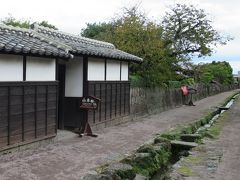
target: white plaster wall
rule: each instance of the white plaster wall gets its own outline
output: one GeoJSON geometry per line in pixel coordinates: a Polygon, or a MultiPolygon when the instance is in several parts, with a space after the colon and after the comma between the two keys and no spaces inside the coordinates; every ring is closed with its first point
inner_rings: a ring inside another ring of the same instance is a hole
{"type": "Polygon", "coordinates": [[[107,60],[107,65],[106,80],[109,81],[120,81],[120,61],[112,60],[107,60]]]}
{"type": "Polygon", "coordinates": [[[65,96],[68,97],[82,97],[83,95],[83,61],[82,57],[77,57],[75,58],[69,62],[66,63],[66,69],[65,86],[65,96]]]}
{"type": "Polygon", "coordinates": [[[128,70],[129,66],[128,68],[128,63],[126,62],[122,62],[121,78],[122,81],[128,81],[128,73],[129,71],[128,70]]]}
{"type": "Polygon", "coordinates": [[[104,81],[105,79],[105,61],[104,59],[96,58],[88,58],[88,80],[91,81],[104,81]]]}
{"type": "Polygon", "coordinates": [[[1,53],[0,58],[0,81],[22,81],[23,79],[23,56],[11,55],[2,55],[1,53]]]}
{"type": "Polygon", "coordinates": [[[56,66],[55,59],[46,58],[34,57],[27,57],[26,60],[26,81],[55,81],[56,66]]]}

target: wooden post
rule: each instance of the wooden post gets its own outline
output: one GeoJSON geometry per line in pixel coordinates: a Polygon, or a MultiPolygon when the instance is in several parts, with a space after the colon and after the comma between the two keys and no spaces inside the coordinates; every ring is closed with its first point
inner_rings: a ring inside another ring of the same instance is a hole
{"type": "Polygon", "coordinates": [[[46,100],[45,105],[45,134],[47,137],[48,132],[47,134],[48,128],[47,130],[48,126],[48,85],[46,85],[46,97],[45,102],[46,100]]]}
{"type": "MultiPolygon", "coordinates": [[[[84,54],[83,59],[83,96],[87,96],[88,94],[88,56],[85,56],[84,54]]],[[[84,127],[88,120],[88,111],[83,111],[83,117],[84,125],[81,122],[81,126],[83,125],[83,127],[84,127]]]]}
{"type": "Polygon", "coordinates": [[[35,125],[34,123],[35,127],[35,138],[37,138],[37,86],[35,86],[34,89],[34,119],[35,125]]]}
{"type": "Polygon", "coordinates": [[[24,135],[25,127],[24,128],[25,124],[24,116],[25,114],[25,85],[23,85],[22,88],[22,141],[26,140],[25,139],[24,135]]]}
{"type": "Polygon", "coordinates": [[[7,118],[8,122],[8,138],[7,136],[8,140],[8,145],[10,145],[10,133],[11,135],[10,128],[11,130],[10,125],[10,106],[11,108],[10,103],[11,100],[10,95],[11,97],[10,91],[10,87],[8,87],[8,120],[7,118]]]}

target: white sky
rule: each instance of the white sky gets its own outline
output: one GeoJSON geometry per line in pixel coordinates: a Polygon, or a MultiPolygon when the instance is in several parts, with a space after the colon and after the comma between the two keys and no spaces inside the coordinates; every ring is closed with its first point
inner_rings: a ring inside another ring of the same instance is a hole
{"type": "Polygon", "coordinates": [[[10,14],[15,17],[18,18],[30,19],[34,21],[39,21],[46,20],[55,25],[61,30],[76,34],[79,34],[82,28],[86,27],[86,23],[109,21],[117,13],[121,12],[121,7],[132,5],[141,2],[141,6],[151,19],[152,18],[158,21],[162,18],[168,6],[177,3],[193,4],[206,10],[210,17],[214,22],[214,27],[222,33],[230,35],[234,37],[234,40],[230,42],[225,46],[216,48],[216,52],[212,57],[208,57],[204,59],[195,59],[194,62],[217,60],[225,60],[231,63],[235,73],[239,70],[240,71],[240,12],[239,8],[240,6],[240,0],[140,0],[142,1],[136,0],[40,0],[36,1],[32,0],[8,0],[6,1],[2,0],[0,8],[0,17],[2,18],[6,17],[10,14]]]}

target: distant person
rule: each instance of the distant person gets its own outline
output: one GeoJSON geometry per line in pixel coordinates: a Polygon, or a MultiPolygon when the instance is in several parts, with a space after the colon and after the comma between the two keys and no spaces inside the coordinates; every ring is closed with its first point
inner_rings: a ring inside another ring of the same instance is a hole
{"type": "Polygon", "coordinates": [[[193,103],[192,94],[194,94],[198,91],[196,89],[190,86],[185,85],[184,84],[181,88],[183,95],[183,101],[185,105],[194,106],[195,106],[193,103]],[[187,99],[187,98],[190,93],[190,99],[188,103],[186,103],[187,99]]]}

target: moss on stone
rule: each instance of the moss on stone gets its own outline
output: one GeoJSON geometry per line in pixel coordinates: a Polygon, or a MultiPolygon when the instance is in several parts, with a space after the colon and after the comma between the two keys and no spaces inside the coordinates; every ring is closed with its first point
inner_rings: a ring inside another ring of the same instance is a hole
{"type": "Polygon", "coordinates": [[[224,114],[226,115],[220,117],[213,125],[214,126],[212,126],[204,131],[202,133],[203,136],[206,137],[214,139],[217,139],[220,134],[225,123],[226,117],[228,115],[224,114]]]}
{"type": "Polygon", "coordinates": [[[134,179],[135,175],[136,175],[132,166],[128,164],[120,163],[115,163],[111,164],[106,168],[104,172],[101,173],[112,177],[113,176],[117,175],[118,176],[122,179],[126,179],[127,180],[127,179],[131,180],[134,179]]]}
{"type": "Polygon", "coordinates": [[[194,174],[192,170],[190,168],[186,166],[183,166],[181,167],[177,170],[179,174],[180,174],[184,176],[193,176],[194,174]]]}
{"type": "Polygon", "coordinates": [[[193,132],[193,128],[194,124],[191,124],[186,126],[182,129],[181,134],[192,134],[193,132]]]}
{"type": "Polygon", "coordinates": [[[116,173],[121,179],[130,180],[134,179],[136,175],[134,169],[130,170],[124,171],[116,171],[116,173]]]}
{"type": "Polygon", "coordinates": [[[153,156],[154,156],[158,153],[154,150],[153,145],[147,144],[142,146],[136,151],[139,153],[149,153],[153,156]]]}
{"type": "Polygon", "coordinates": [[[109,165],[110,164],[106,164],[99,166],[94,170],[98,173],[102,173],[105,169],[106,171],[106,169],[109,165]]]}
{"type": "Polygon", "coordinates": [[[140,174],[150,178],[150,177],[160,169],[165,168],[168,166],[170,157],[171,157],[171,150],[170,141],[159,136],[155,138],[154,144],[146,144],[142,146],[138,149],[134,155],[128,157],[121,161],[121,162],[130,164],[133,168],[135,174],[140,174]]]}
{"type": "Polygon", "coordinates": [[[195,164],[200,164],[198,163],[202,162],[202,158],[198,156],[195,156],[191,155],[187,157],[186,156],[185,161],[187,161],[188,163],[195,164]]]}
{"type": "Polygon", "coordinates": [[[171,153],[167,151],[163,150],[162,149],[161,153],[156,153],[156,155],[154,156],[150,156],[146,158],[141,158],[135,159],[135,160],[132,164],[134,168],[136,173],[141,174],[145,176],[150,177],[156,172],[160,170],[158,169],[166,168],[164,167],[168,166],[168,163],[171,156],[171,153]]]}

